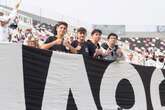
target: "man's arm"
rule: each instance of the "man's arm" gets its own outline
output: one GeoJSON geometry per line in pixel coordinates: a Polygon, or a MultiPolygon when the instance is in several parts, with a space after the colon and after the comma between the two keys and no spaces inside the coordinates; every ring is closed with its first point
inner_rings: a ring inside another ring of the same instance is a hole
{"type": "Polygon", "coordinates": [[[82,47],[78,46],[75,48],[70,44],[68,40],[65,40],[64,42],[64,46],[69,48],[70,52],[76,54],[78,53],[78,50],[82,49],[80,48],[82,47]]]}

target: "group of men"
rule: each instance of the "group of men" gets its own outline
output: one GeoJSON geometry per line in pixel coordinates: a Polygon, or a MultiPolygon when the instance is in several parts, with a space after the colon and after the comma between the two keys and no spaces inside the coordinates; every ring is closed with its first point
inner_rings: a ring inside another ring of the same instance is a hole
{"type": "Polygon", "coordinates": [[[122,51],[121,50],[117,45],[118,35],[114,33],[110,33],[107,38],[107,41],[101,44],[99,44],[99,43],[101,39],[102,31],[98,29],[94,29],[91,33],[91,35],[90,39],[86,40],[87,32],[87,30],[83,27],[78,28],[77,31],[76,39],[72,42],[70,43],[64,36],[67,31],[68,25],[66,22],[61,21],[59,22],[58,22],[54,30],[55,30],[56,35],[48,38],[43,45],[40,46],[41,49],[45,49],[57,51],[67,52],[77,54],[81,54],[94,58],[96,58],[108,60],[115,60],[119,57],[122,57],[123,55],[122,51]]]}

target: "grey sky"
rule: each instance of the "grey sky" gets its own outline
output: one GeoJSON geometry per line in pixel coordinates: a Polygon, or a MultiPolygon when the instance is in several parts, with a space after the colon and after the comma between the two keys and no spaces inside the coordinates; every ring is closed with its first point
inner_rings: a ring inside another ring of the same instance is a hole
{"type": "MultiPolygon", "coordinates": [[[[165,0],[22,0],[22,4],[21,9],[34,13],[38,14],[42,14],[44,16],[48,16],[51,18],[56,18],[60,15],[70,16],[71,17],[77,19],[81,21],[87,22],[91,24],[113,24],[118,25],[116,24],[133,25],[157,25],[159,24],[164,25],[165,23],[165,8],[164,3],[165,5],[165,0]]],[[[0,0],[0,3],[5,3],[3,4],[11,5],[12,4],[14,0],[0,0]]]]}

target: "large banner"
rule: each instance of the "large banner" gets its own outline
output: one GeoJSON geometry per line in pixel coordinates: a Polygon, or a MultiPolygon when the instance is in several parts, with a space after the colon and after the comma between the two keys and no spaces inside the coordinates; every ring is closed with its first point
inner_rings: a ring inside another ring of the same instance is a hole
{"type": "Polygon", "coordinates": [[[151,67],[147,67],[135,65],[130,64],[122,62],[112,62],[104,61],[93,59],[80,55],[62,53],[43,50],[37,49],[15,44],[0,44],[0,110],[165,110],[165,71],[151,67]]]}

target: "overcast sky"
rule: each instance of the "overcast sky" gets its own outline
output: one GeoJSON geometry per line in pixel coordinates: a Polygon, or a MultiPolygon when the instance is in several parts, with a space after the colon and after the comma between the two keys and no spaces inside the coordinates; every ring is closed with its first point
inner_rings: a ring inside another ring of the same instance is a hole
{"type": "MultiPolygon", "coordinates": [[[[22,2],[21,9],[27,11],[38,14],[42,14],[43,16],[47,16],[51,18],[55,18],[60,15],[63,15],[71,17],[79,20],[82,21],[93,24],[109,24],[122,25],[120,24],[129,25],[165,25],[165,0],[22,0],[22,2]]],[[[0,0],[0,4],[10,5],[15,1],[13,0],[0,0]]]]}

